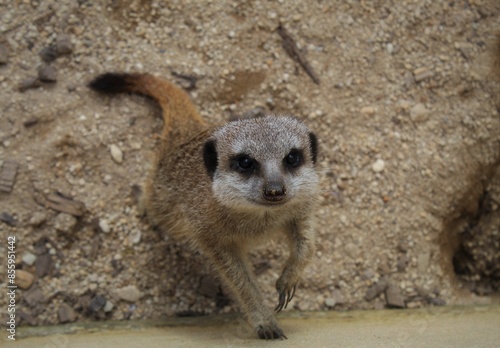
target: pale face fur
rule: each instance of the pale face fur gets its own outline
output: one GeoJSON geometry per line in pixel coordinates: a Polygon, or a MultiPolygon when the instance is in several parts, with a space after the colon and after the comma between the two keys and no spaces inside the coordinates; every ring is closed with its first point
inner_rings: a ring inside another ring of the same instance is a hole
{"type": "Polygon", "coordinates": [[[318,195],[318,179],[313,158],[314,145],[312,145],[310,132],[305,124],[294,118],[282,116],[268,116],[262,118],[241,120],[229,123],[216,131],[212,138],[215,142],[215,148],[217,155],[217,166],[213,176],[212,188],[217,201],[227,207],[242,211],[266,210],[287,208],[296,202],[303,204],[318,195]],[[271,184],[283,188],[283,194],[278,201],[271,201],[264,196],[264,190],[271,184]],[[243,157],[253,166],[249,169],[242,172],[238,164],[243,157]],[[292,152],[293,166],[286,160],[292,152]]]}

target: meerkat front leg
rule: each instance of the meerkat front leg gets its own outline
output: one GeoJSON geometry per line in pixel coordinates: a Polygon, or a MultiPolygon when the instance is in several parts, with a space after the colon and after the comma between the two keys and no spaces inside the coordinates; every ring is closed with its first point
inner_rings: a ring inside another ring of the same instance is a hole
{"type": "Polygon", "coordinates": [[[237,301],[240,305],[246,319],[254,328],[256,332],[261,339],[282,339],[287,338],[275,320],[272,310],[264,305],[263,299],[257,287],[242,250],[238,245],[233,244],[223,246],[219,245],[204,251],[212,261],[214,266],[217,270],[221,279],[230,289],[237,301]]]}
{"type": "Polygon", "coordinates": [[[287,231],[290,247],[290,254],[282,273],[276,282],[276,286],[279,296],[278,304],[275,309],[276,312],[279,312],[286,307],[293,297],[298,283],[304,269],[309,262],[314,252],[314,241],[312,227],[312,222],[309,220],[303,220],[301,221],[295,220],[290,222],[287,231]]]}

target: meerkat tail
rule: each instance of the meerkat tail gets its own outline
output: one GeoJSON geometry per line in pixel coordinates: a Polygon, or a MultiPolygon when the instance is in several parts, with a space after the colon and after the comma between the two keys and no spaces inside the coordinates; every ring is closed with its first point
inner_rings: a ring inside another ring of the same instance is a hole
{"type": "Polygon", "coordinates": [[[150,97],[160,104],[162,111],[164,122],[162,136],[167,139],[171,138],[173,131],[177,134],[190,133],[196,129],[200,130],[206,127],[206,123],[200,116],[186,92],[167,81],[148,74],[107,73],[105,73],[95,78],[88,86],[95,91],[106,94],[133,93],[150,97]]]}

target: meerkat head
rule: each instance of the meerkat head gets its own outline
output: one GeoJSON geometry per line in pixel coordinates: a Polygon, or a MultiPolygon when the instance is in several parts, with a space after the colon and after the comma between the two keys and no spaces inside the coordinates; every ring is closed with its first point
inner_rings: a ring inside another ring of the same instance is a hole
{"type": "Polygon", "coordinates": [[[203,152],[204,161],[208,174],[212,180],[213,191],[216,198],[223,205],[239,209],[253,209],[283,206],[295,201],[309,200],[317,195],[318,177],[315,166],[317,154],[317,141],[315,136],[304,123],[292,117],[280,116],[267,116],[260,118],[248,119],[231,122],[215,131],[212,136],[205,144],[203,152]]]}

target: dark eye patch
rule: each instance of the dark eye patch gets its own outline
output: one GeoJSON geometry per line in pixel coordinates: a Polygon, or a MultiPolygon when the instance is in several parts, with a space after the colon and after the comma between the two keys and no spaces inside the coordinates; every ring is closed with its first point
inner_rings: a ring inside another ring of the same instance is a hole
{"type": "Polygon", "coordinates": [[[233,156],[230,160],[230,168],[235,171],[242,174],[251,174],[255,173],[258,169],[258,162],[250,156],[246,154],[240,154],[233,156]]]}
{"type": "Polygon", "coordinates": [[[303,163],[303,155],[301,150],[296,149],[292,149],[285,157],[283,160],[284,166],[287,168],[293,169],[298,167],[302,165],[303,163]]]}

